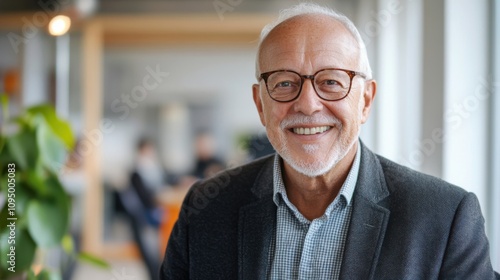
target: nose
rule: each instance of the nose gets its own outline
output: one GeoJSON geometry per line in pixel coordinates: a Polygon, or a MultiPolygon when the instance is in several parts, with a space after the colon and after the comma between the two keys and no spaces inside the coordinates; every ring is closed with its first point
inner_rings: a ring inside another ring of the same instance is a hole
{"type": "Polygon", "coordinates": [[[302,113],[306,115],[311,115],[322,110],[323,109],[323,105],[322,101],[317,94],[313,86],[311,79],[305,79],[299,96],[294,102],[293,108],[296,113],[298,112],[302,113]]]}

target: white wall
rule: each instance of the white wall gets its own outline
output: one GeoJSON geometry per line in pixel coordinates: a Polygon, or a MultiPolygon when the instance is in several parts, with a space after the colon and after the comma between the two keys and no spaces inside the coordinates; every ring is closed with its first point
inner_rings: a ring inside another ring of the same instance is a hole
{"type": "Polygon", "coordinates": [[[489,163],[490,179],[488,182],[489,190],[489,199],[490,205],[489,209],[491,214],[489,219],[490,225],[490,236],[495,238],[491,238],[492,260],[495,269],[500,272],[500,219],[498,218],[500,214],[500,189],[500,163],[500,110],[497,109],[500,108],[500,51],[498,47],[500,44],[500,1],[493,1],[492,10],[493,16],[491,20],[493,27],[490,31],[492,41],[490,45],[492,51],[493,59],[492,71],[493,77],[490,84],[491,94],[491,102],[488,101],[491,115],[490,130],[491,136],[489,146],[490,159],[489,163]]]}
{"type": "Polygon", "coordinates": [[[485,215],[488,219],[487,207],[488,149],[487,151],[488,135],[487,131],[488,123],[488,103],[492,100],[487,84],[493,78],[489,72],[489,52],[488,11],[489,1],[485,0],[474,1],[474,5],[470,6],[470,1],[462,0],[447,0],[446,5],[445,25],[446,29],[446,44],[445,109],[445,132],[446,138],[444,148],[443,178],[466,189],[475,193],[478,197],[485,215]],[[481,30],[487,32],[477,32],[481,30]]]}
{"type": "Polygon", "coordinates": [[[361,137],[368,146],[377,152],[397,162],[419,170],[422,163],[419,154],[419,140],[421,136],[421,105],[422,33],[422,1],[396,1],[382,0],[380,1],[360,1],[355,19],[358,29],[366,44],[373,72],[373,77],[377,80],[378,86],[375,104],[369,121],[363,126],[361,137]]]}

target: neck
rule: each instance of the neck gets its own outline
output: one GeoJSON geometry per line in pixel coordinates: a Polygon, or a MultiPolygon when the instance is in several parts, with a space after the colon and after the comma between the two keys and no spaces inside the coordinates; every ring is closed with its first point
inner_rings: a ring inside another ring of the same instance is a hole
{"type": "Polygon", "coordinates": [[[284,162],[283,174],[283,178],[286,188],[288,198],[297,208],[306,219],[312,220],[323,215],[327,207],[331,204],[338,194],[342,186],[345,181],[353,163],[358,147],[358,142],[356,141],[344,158],[339,161],[330,171],[322,175],[314,177],[309,177],[298,172],[284,162]]]}

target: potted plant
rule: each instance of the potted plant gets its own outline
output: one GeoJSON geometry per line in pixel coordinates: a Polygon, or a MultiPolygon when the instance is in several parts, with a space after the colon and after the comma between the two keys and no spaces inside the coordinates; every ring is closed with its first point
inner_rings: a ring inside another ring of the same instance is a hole
{"type": "MultiPolygon", "coordinates": [[[[43,268],[39,271],[34,271],[33,267],[36,251],[57,247],[62,248],[70,254],[75,255],[72,244],[72,240],[68,233],[71,199],[61,184],[58,177],[66,158],[66,151],[71,150],[74,144],[74,138],[69,124],[57,116],[53,108],[48,105],[41,105],[28,108],[20,115],[10,120],[5,94],[0,99],[2,105],[4,122],[0,128],[0,274],[0,279],[58,279],[58,272],[43,268]]],[[[104,262],[85,254],[79,254],[80,258],[90,260],[97,264],[106,266],[104,262]]]]}

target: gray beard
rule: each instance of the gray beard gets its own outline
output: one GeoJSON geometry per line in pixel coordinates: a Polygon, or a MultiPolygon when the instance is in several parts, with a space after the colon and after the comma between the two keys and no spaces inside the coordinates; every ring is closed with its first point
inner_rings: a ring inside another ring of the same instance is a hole
{"type": "MultiPolygon", "coordinates": [[[[305,162],[299,159],[294,159],[290,152],[288,145],[281,139],[284,144],[278,153],[288,165],[298,172],[308,177],[315,177],[323,175],[334,168],[347,154],[356,142],[357,138],[356,137],[349,142],[344,141],[344,142],[341,141],[335,148],[332,155],[325,162],[317,161],[310,163],[305,162]]],[[[311,145],[304,145],[303,147],[306,153],[312,154],[319,149],[319,145],[309,144],[311,145]]]]}

